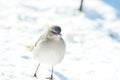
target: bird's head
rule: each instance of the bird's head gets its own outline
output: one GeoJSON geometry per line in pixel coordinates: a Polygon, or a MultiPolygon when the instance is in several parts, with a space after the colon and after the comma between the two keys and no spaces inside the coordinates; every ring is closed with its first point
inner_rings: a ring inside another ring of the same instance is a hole
{"type": "Polygon", "coordinates": [[[54,35],[61,35],[61,28],[59,26],[55,25],[51,27],[48,29],[48,32],[52,33],[54,35]]]}

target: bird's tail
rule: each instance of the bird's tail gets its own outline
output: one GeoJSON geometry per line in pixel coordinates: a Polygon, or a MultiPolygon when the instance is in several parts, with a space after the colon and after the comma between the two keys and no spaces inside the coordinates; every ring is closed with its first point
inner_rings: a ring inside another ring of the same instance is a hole
{"type": "Polygon", "coordinates": [[[32,51],[34,47],[33,45],[25,45],[25,48],[30,51],[32,51]]]}

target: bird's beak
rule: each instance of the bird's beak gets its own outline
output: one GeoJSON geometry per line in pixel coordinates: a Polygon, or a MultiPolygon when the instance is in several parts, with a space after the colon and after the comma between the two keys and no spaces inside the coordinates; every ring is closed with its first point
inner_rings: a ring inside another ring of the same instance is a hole
{"type": "Polygon", "coordinates": [[[62,35],[60,32],[58,35],[62,35]]]}

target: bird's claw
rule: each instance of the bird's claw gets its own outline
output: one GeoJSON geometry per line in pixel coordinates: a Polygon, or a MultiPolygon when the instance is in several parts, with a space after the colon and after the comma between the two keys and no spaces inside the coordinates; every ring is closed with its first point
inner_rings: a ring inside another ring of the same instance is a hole
{"type": "Polygon", "coordinates": [[[33,77],[37,78],[37,75],[35,73],[33,77]]]}

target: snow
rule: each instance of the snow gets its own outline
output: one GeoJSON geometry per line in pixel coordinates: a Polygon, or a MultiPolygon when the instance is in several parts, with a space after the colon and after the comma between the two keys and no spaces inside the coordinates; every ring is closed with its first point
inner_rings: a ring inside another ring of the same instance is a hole
{"type": "Polygon", "coordinates": [[[41,65],[38,72],[38,77],[37,79],[32,77],[36,68],[38,63],[34,59],[31,53],[26,48],[27,45],[33,45],[40,35],[49,25],[56,24],[62,27],[62,36],[64,39],[66,43],[67,47],[66,54],[61,64],[56,65],[54,69],[54,80],[120,80],[120,26],[120,20],[118,14],[119,12],[117,7],[107,4],[112,2],[112,1],[107,0],[105,3],[105,0],[85,0],[84,5],[84,11],[80,13],[77,9],[79,8],[80,0],[0,0],[0,80],[44,80],[45,78],[50,76],[51,70],[51,66],[49,65],[41,64],[41,65]]]}

